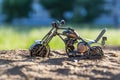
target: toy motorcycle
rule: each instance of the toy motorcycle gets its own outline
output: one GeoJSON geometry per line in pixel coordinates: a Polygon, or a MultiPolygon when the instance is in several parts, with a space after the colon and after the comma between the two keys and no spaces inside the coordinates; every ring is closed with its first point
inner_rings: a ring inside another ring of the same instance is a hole
{"type": "Polygon", "coordinates": [[[38,41],[39,40],[35,41],[35,43],[30,47],[29,52],[30,50],[30,55],[33,56],[48,57],[49,57],[50,53],[50,50],[49,43],[53,37],[58,36],[61,38],[65,45],[65,49],[68,56],[68,57],[79,56],[83,55],[89,58],[92,56],[92,57],[96,57],[96,55],[99,59],[100,58],[104,55],[101,47],[99,46],[91,46],[91,44],[96,43],[101,39],[101,37],[102,39],[102,45],[105,45],[105,41],[108,39],[105,37],[103,37],[103,39],[102,36],[103,36],[106,31],[106,29],[103,29],[100,33],[96,39],[97,40],[92,40],[88,41],[84,39],[80,36],[79,35],[74,29],[68,28],[66,28],[60,27],[65,24],[65,21],[63,20],[60,21],[57,21],[52,23],[52,27],[48,33],[44,36],[42,40],[38,41]],[[59,33],[58,30],[62,30],[62,33],[59,33]],[[78,43],[77,44],[77,45],[74,44],[78,43]]]}

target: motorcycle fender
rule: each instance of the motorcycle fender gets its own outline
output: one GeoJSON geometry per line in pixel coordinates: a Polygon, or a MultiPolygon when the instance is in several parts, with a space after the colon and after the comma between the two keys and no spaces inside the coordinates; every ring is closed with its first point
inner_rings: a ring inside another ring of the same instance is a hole
{"type": "Polygon", "coordinates": [[[35,40],[35,42],[34,40],[35,44],[41,44],[41,40],[35,40]]]}
{"type": "Polygon", "coordinates": [[[41,44],[41,41],[39,40],[35,40],[33,44],[30,46],[29,50],[32,50],[35,45],[40,44],[41,44]]]}

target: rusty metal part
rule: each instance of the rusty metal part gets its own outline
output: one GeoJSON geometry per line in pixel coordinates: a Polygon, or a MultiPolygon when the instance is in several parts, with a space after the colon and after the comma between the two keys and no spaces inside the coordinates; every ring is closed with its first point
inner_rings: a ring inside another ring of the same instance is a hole
{"type": "Polygon", "coordinates": [[[38,51],[40,44],[36,44],[38,45],[34,45],[32,49],[30,49],[30,55],[31,57],[36,56],[37,52],[35,51],[38,51]]]}
{"type": "Polygon", "coordinates": [[[83,43],[78,43],[77,47],[77,51],[80,53],[84,53],[88,50],[88,46],[87,46],[83,43]]]}
{"type": "Polygon", "coordinates": [[[101,45],[104,46],[106,41],[107,41],[107,37],[103,36],[105,37],[102,37],[101,45]]]}
{"type": "Polygon", "coordinates": [[[61,25],[64,25],[65,23],[65,21],[63,20],[61,20],[61,25]]]}
{"type": "Polygon", "coordinates": [[[87,58],[92,59],[99,59],[103,58],[104,54],[104,53],[101,47],[99,46],[92,46],[94,47],[90,47],[90,48],[86,54],[85,55],[87,58]]]}
{"type": "Polygon", "coordinates": [[[60,24],[56,23],[57,22],[52,22],[51,26],[52,24],[52,27],[59,28],[60,24]]]}
{"type": "Polygon", "coordinates": [[[45,57],[49,57],[50,51],[50,49],[48,45],[46,47],[40,44],[38,44],[34,46],[30,51],[30,53],[31,57],[36,56],[45,57]]]}
{"type": "Polygon", "coordinates": [[[67,36],[69,38],[75,38],[76,39],[80,36],[73,30],[69,29],[65,31],[63,31],[63,35],[67,36]]]}
{"type": "Polygon", "coordinates": [[[77,41],[69,38],[67,38],[65,39],[66,51],[67,55],[70,57],[69,53],[73,52],[75,48],[74,45],[74,43],[77,41]]]}

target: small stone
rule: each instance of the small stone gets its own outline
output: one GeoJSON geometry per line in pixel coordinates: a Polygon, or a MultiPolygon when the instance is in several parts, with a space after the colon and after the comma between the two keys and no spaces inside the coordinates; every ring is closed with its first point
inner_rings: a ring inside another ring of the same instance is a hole
{"type": "Polygon", "coordinates": [[[113,53],[114,58],[115,57],[118,57],[118,54],[117,53],[113,53]]]}
{"type": "Polygon", "coordinates": [[[74,62],[78,62],[78,60],[74,59],[74,62]]]}
{"type": "Polygon", "coordinates": [[[103,71],[105,74],[106,70],[106,69],[104,69],[103,71]]]}

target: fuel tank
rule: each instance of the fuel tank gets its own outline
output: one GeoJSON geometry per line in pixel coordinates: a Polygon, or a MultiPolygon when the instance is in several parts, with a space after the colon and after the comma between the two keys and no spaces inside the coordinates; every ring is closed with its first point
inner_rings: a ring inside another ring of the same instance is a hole
{"type": "Polygon", "coordinates": [[[77,32],[73,30],[69,29],[64,31],[63,30],[63,35],[67,36],[69,38],[73,38],[77,39],[79,36],[77,32]]]}

